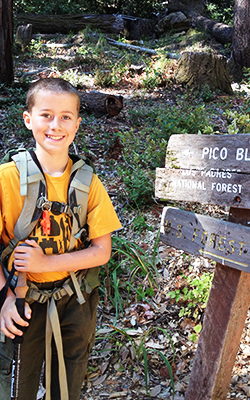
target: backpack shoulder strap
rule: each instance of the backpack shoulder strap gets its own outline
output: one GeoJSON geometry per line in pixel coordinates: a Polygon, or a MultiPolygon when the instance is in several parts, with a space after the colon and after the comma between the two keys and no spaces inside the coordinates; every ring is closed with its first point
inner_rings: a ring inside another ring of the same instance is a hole
{"type": "Polygon", "coordinates": [[[80,158],[73,164],[71,172],[71,180],[68,191],[68,199],[72,213],[73,219],[72,230],[70,242],[69,251],[73,250],[75,242],[80,236],[83,230],[87,220],[87,216],[88,196],[93,175],[93,168],[86,164],[84,160],[80,158]]]}
{"type": "Polygon", "coordinates": [[[2,261],[10,254],[17,245],[19,241],[26,239],[35,226],[41,214],[41,210],[37,206],[37,199],[42,196],[46,196],[46,185],[44,176],[41,170],[35,160],[32,152],[22,150],[11,157],[15,163],[20,173],[20,195],[25,197],[24,206],[14,228],[14,238],[10,240],[9,245],[4,250],[1,257],[2,261]]]}

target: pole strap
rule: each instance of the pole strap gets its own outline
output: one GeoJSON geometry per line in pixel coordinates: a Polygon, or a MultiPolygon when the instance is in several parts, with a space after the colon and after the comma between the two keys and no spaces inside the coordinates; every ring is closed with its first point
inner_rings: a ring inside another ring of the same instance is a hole
{"type": "Polygon", "coordinates": [[[69,400],[66,369],[63,354],[63,347],[60,327],[60,323],[54,298],[53,295],[49,301],[48,299],[47,306],[46,334],[46,342],[45,361],[46,371],[45,369],[46,377],[46,396],[45,400],[51,400],[51,363],[52,357],[51,352],[51,348],[52,334],[54,337],[55,343],[57,350],[59,371],[59,381],[61,397],[60,396],[61,400],[69,400]]]}

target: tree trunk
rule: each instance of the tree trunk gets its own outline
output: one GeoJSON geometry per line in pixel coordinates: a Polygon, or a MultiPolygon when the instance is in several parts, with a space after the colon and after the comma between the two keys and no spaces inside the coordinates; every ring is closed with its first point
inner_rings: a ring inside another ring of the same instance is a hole
{"type": "Polygon", "coordinates": [[[241,68],[245,67],[250,68],[250,2],[247,0],[235,0],[234,15],[234,30],[233,39],[232,52],[233,58],[236,64],[238,64],[241,68]]]}
{"type": "Polygon", "coordinates": [[[106,116],[110,117],[117,116],[123,108],[123,97],[121,96],[110,95],[108,94],[94,91],[84,93],[80,92],[79,93],[81,100],[81,111],[88,112],[86,113],[94,114],[97,118],[102,116],[106,116]]]}
{"type": "Polygon", "coordinates": [[[13,62],[13,54],[12,56],[13,48],[13,7],[12,0],[0,0],[0,83],[11,84],[14,79],[13,62]]]}
{"type": "Polygon", "coordinates": [[[193,52],[183,52],[180,58],[175,76],[177,82],[191,87],[195,87],[199,89],[203,88],[207,85],[212,90],[219,90],[223,93],[231,94],[233,93],[226,65],[226,61],[225,57],[217,55],[211,53],[193,52]]]}
{"type": "Polygon", "coordinates": [[[17,27],[15,42],[20,44],[23,52],[26,48],[30,43],[32,39],[32,25],[30,24],[26,25],[21,25],[17,27]]]}
{"type": "Polygon", "coordinates": [[[84,29],[88,26],[93,30],[99,29],[105,33],[114,33],[119,34],[124,33],[124,22],[121,15],[101,15],[89,14],[67,15],[31,15],[25,14],[23,15],[17,15],[16,20],[18,25],[25,25],[32,24],[33,28],[33,32],[42,33],[61,33],[78,32],[84,29]]]}
{"type": "Polygon", "coordinates": [[[190,18],[192,26],[197,27],[195,26],[199,26],[206,30],[207,32],[219,42],[223,44],[231,43],[232,42],[233,34],[233,27],[232,27],[228,25],[216,22],[201,15],[195,12],[184,12],[187,17],[190,18]]]}

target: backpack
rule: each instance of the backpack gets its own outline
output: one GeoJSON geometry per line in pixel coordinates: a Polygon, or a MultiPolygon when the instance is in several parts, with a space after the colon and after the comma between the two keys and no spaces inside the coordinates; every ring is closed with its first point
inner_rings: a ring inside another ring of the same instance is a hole
{"type": "Polygon", "coordinates": [[[89,165],[80,157],[76,155],[70,154],[69,155],[73,162],[68,190],[68,204],[56,202],[51,202],[47,199],[46,180],[40,165],[33,150],[19,149],[15,150],[10,150],[2,159],[1,164],[14,160],[20,174],[20,192],[21,196],[25,196],[24,206],[14,228],[14,238],[11,239],[7,247],[2,250],[1,261],[7,281],[5,286],[0,292],[0,310],[6,296],[9,285],[13,289],[16,284],[16,277],[14,274],[15,270],[13,266],[10,273],[7,268],[9,257],[19,242],[27,238],[36,225],[44,210],[51,210],[60,213],[65,213],[72,217],[72,228],[69,247],[69,252],[73,250],[76,240],[82,236],[87,237],[87,232],[86,225],[87,215],[88,195],[93,174],[93,168],[89,165]]]}

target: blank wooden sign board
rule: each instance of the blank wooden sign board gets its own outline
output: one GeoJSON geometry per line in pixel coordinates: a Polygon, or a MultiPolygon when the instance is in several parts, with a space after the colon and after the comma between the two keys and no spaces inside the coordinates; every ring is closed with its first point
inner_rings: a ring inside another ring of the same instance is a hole
{"type": "Polygon", "coordinates": [[[164,208],[161,224],[161,239],[164,243],[193,254],[202,255],[216,261],[215,273],[196,353],[185,398],[187,400],[226,400],[232,371],[250,303],[250,144],[250,135],[171,135],[167,150],[165,168],[156,168],[155,196],[160,199],[193,201],[203,203],[230,206],[228,222],[169,207],[164,208]]]}

